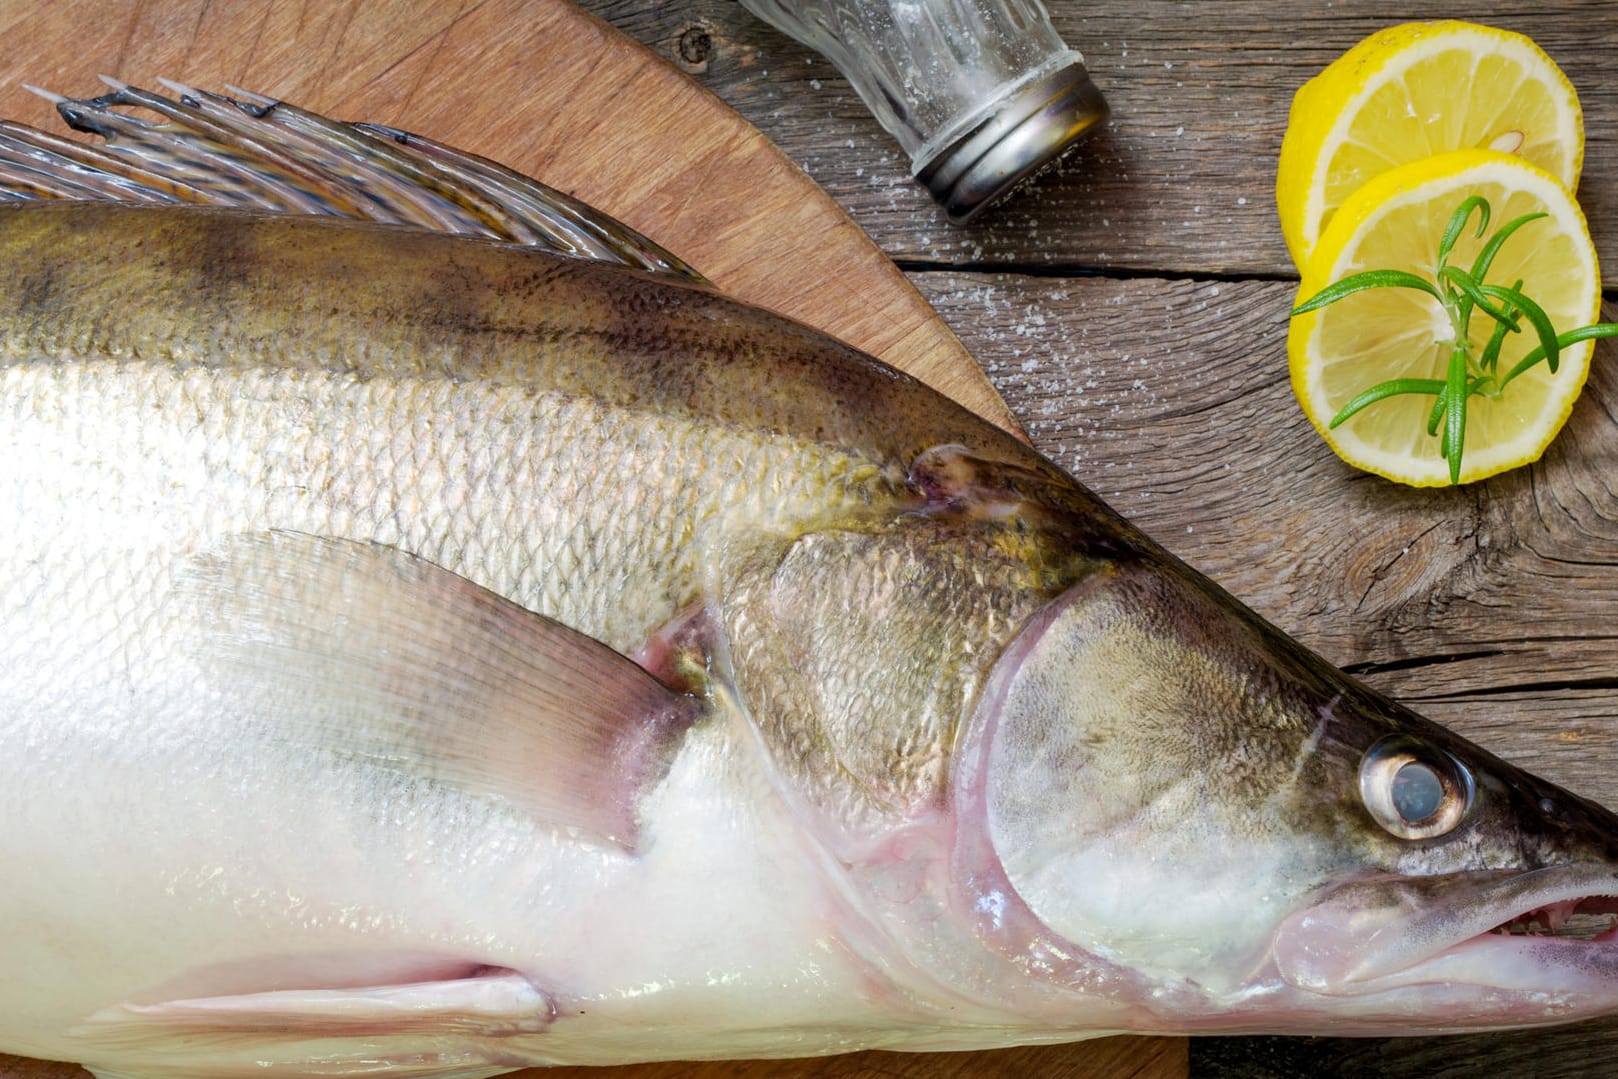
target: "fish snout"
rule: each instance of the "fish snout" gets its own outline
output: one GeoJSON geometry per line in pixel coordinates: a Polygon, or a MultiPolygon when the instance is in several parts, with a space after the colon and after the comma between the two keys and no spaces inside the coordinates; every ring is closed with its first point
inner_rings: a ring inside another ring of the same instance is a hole
{"type": "Polygon", "coordinates": [[[1345,883],[1282,922],[1276,933],[1273,953],[1276,973],[1289,988],[1324,997],[1355,998],[1355,1014],[1376,1014],[1379,1000],[1394,1015],[1407,999],[1427,993],[1423,1023],[1456,1030],[1545,1021],[1547,1000],[1561,1019],[1602,1013],[1618,1003],[1618,866],[1574,863],[1528,870],[1463,872],[1423,878],[1385,876],[1345,883]]]}

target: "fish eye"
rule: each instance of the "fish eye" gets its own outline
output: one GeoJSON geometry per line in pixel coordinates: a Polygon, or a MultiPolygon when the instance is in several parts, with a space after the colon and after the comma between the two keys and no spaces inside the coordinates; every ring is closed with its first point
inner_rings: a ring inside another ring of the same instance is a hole
{"type": "Polygon", "coordinates": [[[1393,808],[1402,820],[1411,824],[1419,824],[1432,818],[1443,805],[1444,787],[1438,772],[1430,765],[1420,760],[1413,760],[1400,765],[1393,775],[1390,791],[1393,808]]]}
{"type": "Polygon", "coordinates": [[[1427,839],[1445,835],[1459,824],[1471,802],[1474,789],[1470,772],[1449,754],[1408,735],[1392,735],[1377,742],[1366,752],[1360,767],[1359,784],[1362,801],[1377,823],[1392,835],[1405,839],[1427,839]]]}

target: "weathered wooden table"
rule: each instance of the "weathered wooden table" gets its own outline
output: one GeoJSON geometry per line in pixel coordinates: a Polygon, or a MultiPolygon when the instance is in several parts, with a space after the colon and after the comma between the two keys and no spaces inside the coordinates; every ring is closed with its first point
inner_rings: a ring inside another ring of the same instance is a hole
{"type": "MultiPolygon", "coordinates": [[[[968,228],[952,227],[908,175],[906,160],[826,61],[746,15],[732,0],[589,0],[586,6],[675,61],[750,119],[821,183],[906,271],[978,359],[1038,445],[1174,550],[1332,661],[1505,756],[1610,806],[1618,803],[1618,348],[1597,347],[1590,382],[1565,431],[1539,464],[1461,490],[1407,490],[1343,466],[1309,428],[1288,388],[1284,336],[1296,279],[1275,219],[1273,170],[1293,91],[1372,30],[1406,20],[1462,17],[1531,34],[1567,72],[1583,100],[1588,146],[1580,197],[1605,264],[1609,302],[1618,283],[1618,6],[1609,1],[1454,6],[1419,2],[1048,2],[1057,30],[1081,52],[1114,111],[1108,127],[1029,190],[968,228]]],[[[1618,1074],[1618,1021],[1537,1032],[1451,1039],[1345,1040],[1195,1039],[1190,1073],[1203,1077],[1557,1075],[1618,1074]]]]}
{"type": "MultiPolygon", "coordinates": [[[[1324,656],[1514,761],[1612,806],[1618,794],[1618,348],[1598,347],[1590,383],[1565,432],[1539,465],[1460,490],[1410,491],[1355,472],[1337,461],[1303,421],[1287,385],[1283,334],[1296,280],[1273,215],[1273,167],[1293,90],[1372,29],[1409,19],[1452,17],[1454,9],[1420,2],[1087,4],[1052,0],[1056,28],[1082,51],[1114,110],[1111,125],[1032,189],[968,229],[952,227],[909,176],[903,157],[826,62],[749,17],[733,0],[588,0],[585,6],[674,62],[752,121],[841,203],[930,300],[981,363],[1035,443],[1181,555],[1324,656]]],[[[1618,1054],[1618,1021],[1536,1032],[1452,1039],[1355,1040],[1207,1039],[1191,1043],[1190,1072],[1197,1077],[1599,1075],[1618,1054]]],[[[1584,100],[1588,145],[1581,198],[1613,287],[1618,277],[1618,9],[1611,0],[1530,5],[1475,3],[1466,17],[1531,33],[1570,74],[1584,100]]],[[[870,1055],[831,1061],[622,1070],[643,1077],[1067,1076],[1185,1074],[1183,1041],[1144,1053],[1126,1040],[1085,1053],[1049,1048],[959,1058],[870,1055]]],[[[441,91],[425,78],[389,102],[403,114],[441,91]]],[[[0,1075],[73,1076],[74,1070],[0,1060],[0,1075]]],[[[133,5],[117,18],[151,24],[162,9],[133,5]]],[[[258,72],[307,58],[267,55],[258,72]]],[[[202,20],[209,4],[190,5],[174,18],[202,20]]],[[[329,78],[347,61],[327,55],[329,78]]],[[[0,4],[0,22],[22,16],[0,4]]]]}

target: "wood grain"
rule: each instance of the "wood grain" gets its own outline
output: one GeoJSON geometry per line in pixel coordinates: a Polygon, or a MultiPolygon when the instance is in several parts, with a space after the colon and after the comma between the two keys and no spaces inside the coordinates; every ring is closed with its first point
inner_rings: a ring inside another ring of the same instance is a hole
{"type": "Polygon", "coordinates": [[[1601,1019],[1551,1031],[1517,1031],[1449,1038],[1373,1039],[1300,1038],[1296,1039],[1202,1039],[1193,1043],[1193,1073],[1197,1079],[1472,1079],[1483,1075],[1527,1079],[1603,1079],[1614,1074],[1613,1059],[1618,1050],[1618,1021],[1601,1019]]]}
{"type": "Polygon", "coordinates": [[[1066,41],[1083,52],[1092,75],[1112,106],[1111,123],[1023,195],[965,229],[953,228],[909,175],[908,162],[827,62],[750,16],[733,0],[585,0],[585,5],[671,57],[682,34],[700,27],[712,42],[700,77],[803,165],[886,250],[907,264],[1017,268],[1058,274],[1068,267],[1171,271],[1198,274],[1293,273],[1275,221],[1274,167],[1292,95],[1300,84],[1376,28],[1409,20],[1463,18],[1528,33],[1568,72],[1586,112],[1587,149],[1582,196],[1601,250],[1609,252],[1606,281],[1618,278],[1618,119],[1618,81],[1611,77],[1618,25],[1610,0],[1519,4],[1487,0],[1465,6],[1386,0],[1307,0],[1279,5],[1251,0],[1140,0],[1126,4],[1048,0],[1053,22],[1066,41]]]}

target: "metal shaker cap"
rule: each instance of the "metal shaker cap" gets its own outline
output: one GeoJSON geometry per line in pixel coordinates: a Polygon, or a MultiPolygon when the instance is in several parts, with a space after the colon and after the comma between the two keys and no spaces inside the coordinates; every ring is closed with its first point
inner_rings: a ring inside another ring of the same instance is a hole
{"type": "Polygon", "coordinates": [[[1109,111],[1104,97],[1091,80],[1082,61],[1077,60],[1025,85],[917,170],[916,177],[943,207],[952,222],[964,224],[1033,173],[1057,159],[1085,135],[1106,120],[1109,111]]]}

